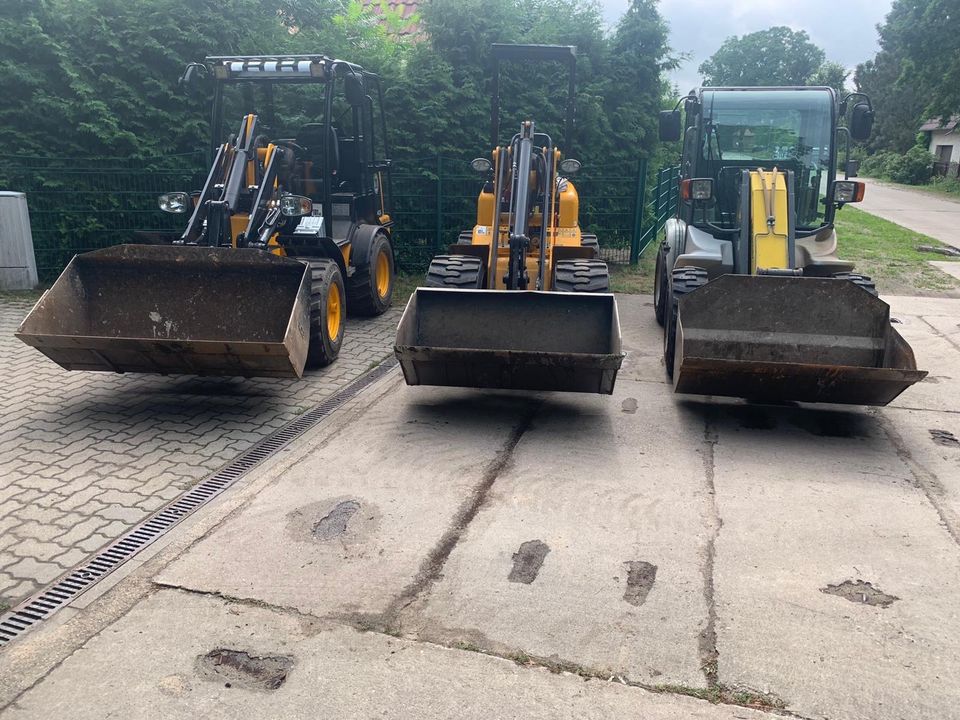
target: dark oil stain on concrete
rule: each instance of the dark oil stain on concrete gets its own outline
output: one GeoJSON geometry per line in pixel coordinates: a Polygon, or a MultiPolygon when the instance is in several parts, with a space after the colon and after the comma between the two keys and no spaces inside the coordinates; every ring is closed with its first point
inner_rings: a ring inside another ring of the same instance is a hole
{"type": "Polygon", "coordinates": [[[550,549],[548,545],[539,540],[532,540],[522,543],[517,553],[512,556],[513,564],[508,580],[516,583],[531,584],[536,578],[550,549]]]}
{"type": "Polygon", "coordinates": [[[223,682],[227,688],[235,686],[258,690],[275,690],[282,686],[294,664],[294,659],[290,656],[254,656],[244,651],[219,648],[197,658],[197,673],[205,680],[223,682]]]}
{"type": "Polygon", "coordinates": [[[657,570],[657,566],[645,561],[628,561],[624,563],[627,567],[627,583],[623,598],[628,603],[638,607],[643,605],[655,582],[657,570]]]}
{"type": "Polygon", "coordinates": [[[621,408],[622,412],[630,414],[635,414],[638,408],[638,401],[634,398],[627,398],[622,401],[621,408]]]}
{"type": "Polygon", "coordinates": [[[342,535],[346,530],[350,520],[360,509],[360,504],[354,500],[348,500],[339,503],[325,516],[315,523],[312,529],[313,536],[318,540],[327,541],[342,535]]]}
{"type": "Polygon", "coordinates": [[[836,585],[830,585],[820,589],[823,593],[840,597],[852,602],[885,608],[890,607],[899,597],[887,594],[875,587],[869,582],[848,580],[836,585]]]}
{"type": "Polygon", "coordinates": [[[735,406],[729,406],[726,410],[728,414],[737,421],[740,427],[749,429],[770,430],[777,428],[777,422],[767,409],[758,406],[744,405],[737,405],[735,406]]]}
{"type": "Polygon", "coordinates": [[[940,429],[929,429],[929,433],[933,442],[939,445],[947,447],[960,447],[960,440],[952,433],[948,431],[940,429]]]}

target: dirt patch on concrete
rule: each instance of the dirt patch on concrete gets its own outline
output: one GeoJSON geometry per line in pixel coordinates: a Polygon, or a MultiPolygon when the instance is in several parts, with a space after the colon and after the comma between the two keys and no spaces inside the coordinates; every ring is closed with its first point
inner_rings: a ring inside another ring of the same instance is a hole
{"type": "Polygon", "coordinates": [[[294,659],[290,656],[255,656],[243,651],[219,648],[198,657],[196,663],[198,675],[203,679],[216,682],[223,682],[226,687],[239,687],[255,690],[272,691],[282,686],[294,664],[294,659]]]}
{"type": "Polygon", "coordinates": [[[522,543],[517,553],[512,556],[513,564],[508,580],[516,583],[531,584],[536,578],[550,549],[548,545],[539,540],[532,540],[522,543]]]}
{"type": "Polygon", "coordinates": [[[933,442],[938,445],[955,448],[960,448],[960,440],[952,433],[948,431],[939,429],[929,429],[929,433],[933,442]]]}
{"type": "Polygon", "coordinates": [[[635,414],[638,408],[638,401],[634,398],[625,398],[621,404],[621,408],[622,412],[629,414],[635,414]]]}
{"type": "Polygon", "coordinates": [[[638,607],[643,605],[653,586],[656,578],[657,566],[645,561],[628,561],[624,563],[627,567],[627,583],[623,598],[628,603],[638,607]]]}
{"type": "Polygon", "coordinates": [[[820,589],[823,593],[840,597],[851,602],[884,608],[890,607],[899,597],[890,595],[875,587],[869,582],[848,580],[836,585],[829,585],[820,589]]]}

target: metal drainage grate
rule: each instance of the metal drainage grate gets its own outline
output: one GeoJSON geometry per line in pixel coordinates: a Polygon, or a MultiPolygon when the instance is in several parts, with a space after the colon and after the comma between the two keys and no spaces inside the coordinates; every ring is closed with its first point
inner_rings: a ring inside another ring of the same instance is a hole
{"type": "Polygon", "coordinates": [[[384,376],[398,364],[395,358],[391,358],[361,376],[313,408],[257,443],[228,464],[185,492],[92,557],[0,617],[0,648],[69,603],[171,529],[184,518],[219,494],[256,466],[294,440],[364,389],[384,376]]]}

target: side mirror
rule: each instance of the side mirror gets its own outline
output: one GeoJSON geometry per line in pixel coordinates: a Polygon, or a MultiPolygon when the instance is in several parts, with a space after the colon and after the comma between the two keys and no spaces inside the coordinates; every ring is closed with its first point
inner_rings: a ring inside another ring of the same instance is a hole
{"type": "Polygon", "coordinates": [[[348,104],[354,107],[361,105],[364,101],[366,97],[366,93],[361,76],[354,74],[350,74],[345,77],[344,84],[344,94],[348,104]]]}
{"type": "Polygon", "coordinates": [[[675,142],[680,140],[682,136],[681,115],[679,110],[673,111],[661,111],[659,114],[659,138],[661,142],[675,142]]]}
{"type": "Polygon", "coordinates": [[[183,74],[178,80],[178,84],[181,89],[189,94],[196,94],[203,90],[209,77],[207,67],[200,63],[189,63],[186,67],[183,74]]]}
{"type": "Polygon", "coordinates": [[[857,104],[853,107],[849,129],[851,138],[856,141],[864,141],[870,138],[874,114],[868,103],[862,102],[857,104]]]}

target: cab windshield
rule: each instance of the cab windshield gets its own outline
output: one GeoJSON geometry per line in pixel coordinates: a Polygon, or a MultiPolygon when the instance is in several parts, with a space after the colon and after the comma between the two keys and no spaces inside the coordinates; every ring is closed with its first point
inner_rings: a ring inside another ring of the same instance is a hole
{"type": "Polygon", "coordinates": [[[832,132],[833,94],[828,90],[743,90],[703,91],[702,129],[698,163],[701,167],[698,175],[714,178],[717,198],[712,221],[726,227],[736,227],[740,180],[743,169],[759,167],[793,172],[796,191],[795,203],[798,228],[811,230],[827,222],[825,200],[832,174],[833,137],[832,132]]]}

